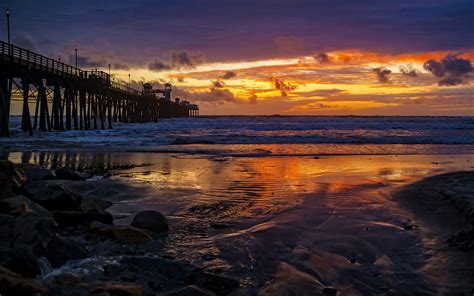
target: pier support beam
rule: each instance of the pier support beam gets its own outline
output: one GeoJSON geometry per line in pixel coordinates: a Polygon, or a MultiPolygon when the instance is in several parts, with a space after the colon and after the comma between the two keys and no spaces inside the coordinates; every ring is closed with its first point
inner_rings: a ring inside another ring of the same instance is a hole
{"type": "Polygon", "coordinates": [[[23,105],[22,115],[21,128],[24,132],[29,132],[30,135],[34,134],[33,133],[31,118],[29,107],[29,82],[25,80],[22,80],[23,105]]]}
{"type": "Polygon", "coordinates": [[[10,96],[9,89],[8,85],[9,81],[7,77],[1,76],[0,79],[0,137],[10,137],[9,126],[9,109],[8,111],[9,106],[10,96]]]}

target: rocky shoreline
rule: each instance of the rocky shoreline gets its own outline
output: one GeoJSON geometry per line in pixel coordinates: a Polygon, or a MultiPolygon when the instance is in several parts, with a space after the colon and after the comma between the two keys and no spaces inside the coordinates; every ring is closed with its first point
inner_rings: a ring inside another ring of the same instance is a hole
{"type": "Polygon", "coordinates": [[[141,247],[151,242],[158,243],[164,239],[169,229],[167,219],[158,211],[144,211],[137,214],[129,225],[114,225],[113,216],[106,211],[113,203],[92,197],[82,196],[63,185],[63,181],[83,182],[94,175],[89,172],[79,172],[65,168],[51,170],[30,165],[16,165],[6,160],[0,160],[0,295],[206,295],[226,295],[239,287],[239,281],[232,278],[203,270],[186,262],[182,262],[168,256],[160,256],[159,249],[150,254],[149,248],[141,247]],[[101,261],[101,265],[94,265],[97,260],[101,261]]]}

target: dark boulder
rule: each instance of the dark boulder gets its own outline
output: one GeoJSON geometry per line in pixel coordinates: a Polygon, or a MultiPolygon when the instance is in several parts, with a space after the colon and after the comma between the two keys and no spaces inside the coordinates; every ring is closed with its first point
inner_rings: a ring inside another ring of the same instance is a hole
{"type": "Polygon", "coordinates": [[[90,177],[91,176],[87,174],[83,174],[73,170],[63,167],[55,170],[56,177],[57,179],[66,180],[84,180],[90,177]]]}
{"type": "Polygon", "coordinates": [[[153,238],[148,234],[146,230],[139,229],[132,226],[124,226],[108,225],[95,221],[90,224],[90,230],[97,235],[106,237],[126,243],[141,243],[153,240],[153,238]]]}
{"type": "Polygon", "coordinates": [[[66,189],[60,185],[35,184],[33,185],[28,185],[25,189],[30,192],[30,199],[49,210],[56,211],[77,211],[81,210],[82,196],[66,189]]]}
{"type": "Polygon", "coordinates": [[[61,226],[77,226],[79,225],[86,226],[90,225],[93,221],[97,221],[106,224],[110,224],[113,222],[113,218],[111,214],[107,212],[103,211],[91,211],[87,212],[73,211],[53,211],[53,215],[56,222],[61,226]]]}
{"type": "Polygon", "coordinates": [[[44,288],[36,284],[31,280],[24,279],[22,276],[9,270],[5,268],[0,267],[0,294],[8,296],[9,295],[21,296],[25,295],[26,296],[35,295],[39,293],[44,293],[44,288]]]}
{"type": "Polygon", "coordinates": [[[27,278],[33,278],[42,273],[37,260],[37,257],[29,247],[22,247],[20,248],[16,248],[12,250],[6,254],[7,259],[5,261],[4,266],[12,271],[21,275],[27,278]]]}
{"type": "Polygon", "coordinates": [[[57,225],[52,218],[44,217],[38,215],[35,213],[31,212],[20,216],[15,219],[13,231],[13,242],[12,246],[15,247],[23,245],[29,246],[33,248],[41,248],[45,246],[56,234],[56,229],[57,225]]]}
{"type": "Polygon", "coordinates": [[[55,238],[50,241],[46,248],[44,255],[50,262],[52,266],[56,268],[61,266],[68,261],[86,258],[88,254],[87,248],[81,243],[77,241],[72,239],[62,238],[55,238]]]}
{"type": "Polygon", "coordinates": [[[336,289],[332,287],[324,287],[322,291],[324,295],[337,295],[337,289],[336,289]]]}
{"type": "Polygon", "coordinates": [[[14,192],[18,190],[24,185],[26,184],[27,180],[27,178],[23,169],[22,168],[17,166],[18,167],[14,167],[12,182],[13,182],[13,190],[14,192]]]}
{"type": "Polygon", "coordinates": [[[47,210],[24,196],[20,195],[18,195],[5,198],[0,200],[0,214],[6,214],[15,216],[19,216],[26,213],[30,212],[34,212],[40,216],[47,217],[52,217],[52,213],[47,210]]]}
{"type": "Polygon", "coordinates": [[[55,285],[62,286],[77,285],[81,283],[81,278],[75,274],[73,273],[61,273],[47,278],[46,280],[50,283],[54,284],[55,285]]]}
{"type": "MultiPolygon", "coordinates": [[[[87,296],[91,295],[88,290],[87,288],[81,286],[73,285],[64,285],[62,286],[55,286],[49,287],[49,289],[41,296],[87,296]]],[[[109,294],[104,294],[100,296],[112,296],[109,294]]]]}
{"type": "Polygon", "coordinates": [[[55,179],[55,176],[51,170],[44,168],[36,166],[25,164],[21,165],[21,166],[28,182],[33,181],[47,180],[51,180],[55,179]]]}
{"type": "Polygon", "coordinates": [[[124,296],[139,296],[143,294],[143,288],[140,286],[127,283],[112,282],[108,283],[103,283],[94,287],[90,289],[90,293],[93,294],[108,293],[109,295],[124,296]]]}
{"type": "Polygon", "coordinates": [[[132,226],[114,226],[111,231],[113,238],[119,241],[127,243],[141,243],[153,240],[152,237],[143,230],[132,226]]]}
{"type": "Polygon", "coordinates": [[[95,210],[98,211],[103,211],[113,205],[113,203],[109,201],[101,199],[90,197],[83,197],[81,207],[82,210],[86,212],[95,210]]]}
{"type": "Polygon", "coordinates": [[[13,181],[13,176],[14,168],[13,163],[7,160],[0,160],[0,199],[1,199],[7,196],[11,193],[13,181]]]}
{"type": "Polygon", "coordinates": [[[215,295],[215,294],[209,291],[207,291],[199,287],[192,285],[180,288],[175,289],[161,293],[160,294],[160,295],[167,296],[208,296],[215,295]]]}
{"type": "Polygon", "coordinates": [[[228,294],[233,290],[239,287],[240,283],[236,280],[231,278],[203,271],[198,269],[193,276],[192,283],[212,291],[217,294],[228,294]]]}
{"type": "Polygon", "coordinates": [[[15,217],[8,215],[0,214],[0,249],[4,249],[10,247],[10,244],[13,239],[14,235],[15,219],[15,217]]]}
{"type": "Polygon", "coordinates": [[[161,213],[156,211],[149,210],[140,212],[136,215],[131,223],[131,225],[138,228],[145,229],[149,230],[153,232],[160,232],[169,230],[168,224],[167,220],[161,213]]]}

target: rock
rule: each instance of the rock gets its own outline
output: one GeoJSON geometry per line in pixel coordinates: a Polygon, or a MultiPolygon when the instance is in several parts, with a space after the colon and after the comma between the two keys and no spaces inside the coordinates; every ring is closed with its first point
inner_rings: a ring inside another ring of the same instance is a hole
{"type": "Polygon", "coordinates": [[[325,287],[322,292],[323,292],[324,295],[337,295],[337,289],[330,287],[325,287]]]}
{"type": "Polygon", "coordinates": [[[91,176],[89,176],[85,174],[77,173],[79,172],[63,167],[55,170],[56,177],[57,179],[66,180],[84,180],[91,176]]]}
{"type": "Polygon", "coordinates": [[[212,291],[217,294],[228,294],[233,290],[239,287],[240,283],[236,280],[231,278],[218,275],[213,273],[205,272],[201,270],[196,270],[192,283],[205,288],[212,291]]]}
{"type": "Polygon", "coordinates": [[[49,210],[56,211],[81,211],[82,197],[80,195],[72,192],[59,185],[52,185],[40,184],[30,185],[28,184],[25,188],[30,194],[29,198],[40,205],[49,210]]]}
{"type": "Polygon", "coordinates": [[[73,273],[62,273],[51,277],[47,279],[50,282],[60,286],[75,285],[77,285],[81,283],[81,281],[80,277],[73,273]]]}
{"type": "Polygon", "coordinates": [[[156,211],[149,210],[147,211],[143,211],[138,213],[134,218],[131,225],[138,228],[145,229],[149,230],[153,232],[160,232],[168,230],[168,223],[165,217],[160,213],[156,211]]]}
{"type": "Polygon", "coordinates": [[[29,199],[21,195],[17,195],[6,198],[0,200],[0,213],[12,215],[17,216],[30,212],[34,212],[40,216],[52,218],[52,213],[47,210],[29,199]]]}
{"type": "Polygon", "coordinates": [[[87,248],[81,243],[75,240],[66,238],[56,238],[51,240],[47,246],[44,255],[50,262],[52,266],[56,268],[61,266],[68,261],[86,258],[88,254],[87,248]]]}
{"type": "Polygon", "coordinates": [[[101,222],[97,221],[94,221],[90,224],[89,228],[93,233],[102,236],[106,236],[112,238],[113,236],[113,228],[115,228],[117,226],[113,224],[105,224],[101,222]]]}
{"type": "Polygon", "coordinates": [[[158,294],[160,295],[167,296],[207,296],[216,295],[213,293],[205,290],[199,287],[192,285],[188,286],[171,290],[172,291],[167,291],[163,293],[158,294]]]}
{"type": "Polygon", "coordinates": [[[24,171],[21,167],[14,167],[13,176],[12,183],[13,181],[13,188],[17,189],[22,187],[22,186],[26,184],[27,180],[27,178],[24,171]]]}
{"type": "Polygon", "coordinates": [[[97,211],[82,212],[76,211],[53,211],[53,215],[56,222],[61,226],[71,226],[86,225],[90,225],[94,221],[98,221],[106,224],[110,224],[113,222],[113,218],[111,214],[105,211],[101,212],[97,211]]]}
{"type": "Polygon", "coordinates": [[[0,214],[0,245],[2,250],[10,247],[10,244],[13,239],[14,235],[15,219],[15,217],[8,215],[0,214]]]}
{"type": "Polygon", "coordinates": [[[30,181],[51,180],[55,179],[55,176],[51,170],[44,168],[36,166],[30,165],[22,165],[22,168],[27,180],[30,181]]]}
{"type": "Polygon", "coordinates": [[[33,281],[25,279],[22,276],[0,266],[0,294],[3,295],[27,296],[34,295],[38,293],[44,293],[44,288],[34,283],[33,281]]]}
{"type": "Polygon", "coordinates": [[[113,282],[109,283],[104,283],[89,290],[91,294],[108,293],[112,296],[112,295],[123,296],[138,296],[143,294],[143,290],[142,287],[136,285],[125,283],[116,283],[113,282]]]}
{"type": "Polygon", "coordinates": [[[128,256],[121,259],[120,264],[128,270],[140,271],[146,271],[146,273],[160,275],[166,275],[167,278],[177,281],[181,282],[185,282],[190,285],[195,284],[195,273],[197,272],[198,268],[192,265],[177,261],[170,260],[162,258],[143,256],[128,256]]]}
{"type": "Polygon", "coordinates": [[[220,229],[218,230],[225,229],[226,229],[230,227],[230,225],[221,223],[214,223],[210,225],[212,227],[210,228],[216,229],[220,229]]]}
{"type": "Polygon", "coordinates": [[[101,236],[105,236],[110,238],[116,240],[127,243],[140,243],[150,241],[154,239],[144,230],[130,226],[122,226],[108,225],[95,221],[91,223],[90,228],[93,232],[101,236]]]}
{"type": "Polygon", "coordinates": [[[112,235],[112,228],[114,225],[109,224],[105,224],[101,222],[97,221],[92,221],[89,227],[90,229],[90,230],[96,234],[104,236],[108,236],[112,235]]]}
{"type": "Polygon", "coordinates": [[[114,239],[127,243],[141,243],[153,240],[151,236],[144,231],[140,229],[136,228],[132,226],[114,226],[111,231],[114,239]]]}
{"type": "Polygon", "coordinates": [[[28,278],[33,278],[42,273],[38,263],[36,255],[32,252],[31,248],[25,247],[21,248],[16,248],[10,251],[7,255],[7,259],[4,266],[12,271],[21,275],[28,278]]]}
{"type": "Polygon", "coordinates": [[[86,212],[95,210],[98,211],[103,211],[113,205],[113,203],[112,202],[96,198],[90,197],[84,197],[82,200],[81,209],[86,212]]]}
{"type": "Polygon", "coordinates": [[[13,163],[7,160],[0,160],[0,199],[4,198],[5,197],[11,193],[13,181],[13,172],[14,168],[13,163]]]}
{"type": "Polygon", "coordinates": [[[66,285],[62,286],[54,286],[49,288],[43,295],[44,296],[89,296],[90,294],[87,288],[81,286],[73,285],[66,285]]]}
{"type": "Polygon", "coordinates": [[[13,244],[14,247],[21,245],[26,245],[34,248],[39,247],[43,247],[54,237],[56,233],[56,229],[57,225],[53,219],[46,217],[39,216],[35,213],[31,212],[22,215],[16,218],[13,231],[13,235],[14,239],[13,244]]]}

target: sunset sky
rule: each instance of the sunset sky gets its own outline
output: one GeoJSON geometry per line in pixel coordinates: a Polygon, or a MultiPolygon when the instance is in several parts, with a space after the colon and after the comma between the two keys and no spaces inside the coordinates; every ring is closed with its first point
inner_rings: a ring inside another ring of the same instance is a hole
{"type": "MultiPolygon", "coordinates": [[[[141,82],[150,82],[157,86],[170,81],[174,87],[173,97],[178,96],[199,104],[202,114],[392,115],[474,115],[474,83],[472,62],[474,58],[474,5],[472,0],[430,1],[368,1],[310,0],[196,1],[188,0],[160,1],[7,1],[0,2],[0,9],[11,9],[12,42],[17,45],[74,64],[74,45],[79,47],[79,67],[87,70],[95,68],[106,70],[110,62],[115,79],[127,81],[130,72],[133,86],[141,88],[141,82]]],[[[6,41],[6,33],[2,28],[1,39],[6,41]]]]}

